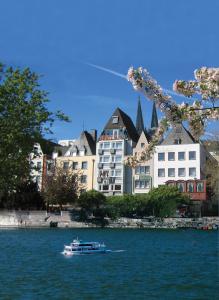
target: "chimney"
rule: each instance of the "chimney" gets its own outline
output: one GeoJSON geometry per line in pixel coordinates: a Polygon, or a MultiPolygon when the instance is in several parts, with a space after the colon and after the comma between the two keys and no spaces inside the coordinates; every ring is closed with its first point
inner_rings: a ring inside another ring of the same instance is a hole
{"type": "Polygon", "coordinates": [[[96,143],[97,139],[97,130],[95,129],[91,129],[90,131],[90,135],[91,135],[95,143],[96,143]]]}

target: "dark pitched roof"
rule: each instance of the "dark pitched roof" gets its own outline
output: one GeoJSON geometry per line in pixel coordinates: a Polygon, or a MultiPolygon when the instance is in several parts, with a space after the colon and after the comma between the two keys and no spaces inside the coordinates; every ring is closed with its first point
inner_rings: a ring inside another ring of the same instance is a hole
{"type": "Polygon", "coordinates": [[[133,123],[130,117],[124,112],[119,108],[116,108],[116,109],[108,121],[104,128],[104,130],[109,129],[126,129],[127,136],[136,143],[139,137],[139,136],[133,123]],[[117,116],[118,117],[118,121],[117,123],[113,123],[112,121],[114,116],[115,117],[117,116]]]}
{"type": "Polygon", "coordinates": [[[165,138],[161,144],[164,145],[172,145],[176,143],[174,141],[178,139],[178,141],[179,139],[181,144],[192,144],[197,142],[195,140],[190,133],[183,125],[184,124],[176,124],[176,126],[172,128],[172,129],[169,133],[167,137],[165,138]]]}
{"type": "Polygon", "coordinates": [[[144,124],[142,112],[140,98],[139,96],[138,105],[137,111],[136,124],[136,129],[139,136],[141,135],[142,131],[144,131],[144,124]]]}
{"type": "Polygon", "coordinates": [[[53,152],[56,147],[59,146],[58,144],[52,141],[44,139],[44,138],[41,139],[37,142],[40,144],[43,154],[52,155],[53,152]]]}

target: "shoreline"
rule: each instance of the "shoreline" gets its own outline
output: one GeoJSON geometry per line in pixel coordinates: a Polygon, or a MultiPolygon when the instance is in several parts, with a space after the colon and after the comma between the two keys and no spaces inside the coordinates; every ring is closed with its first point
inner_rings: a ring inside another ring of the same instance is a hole
{"type": "Polygon", "coordinates": [[[115,220],[105,219],[106,223],[105,224],[88,222],[80,222],[73,216],[71,212],[64,211],[59,215],[54,214],[50,214],[45,211],[7,211],[3,210],[5,211],[0,211],[0,229],[23,229],[64,228],[116,228],[121,229],[125,228],[142,229],[175,229],[205,229],[203,230],[218,229],[219,227],[219,217],[210,217],[188,218],[164,218],[146,217],[141,219],[127,218],[119,218],[115,220]]]}

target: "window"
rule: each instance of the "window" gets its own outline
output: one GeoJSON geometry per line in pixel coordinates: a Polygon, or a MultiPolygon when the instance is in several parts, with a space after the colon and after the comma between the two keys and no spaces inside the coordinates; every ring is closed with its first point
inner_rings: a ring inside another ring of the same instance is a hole
{"type": "Polygon", "coordinates": [[[189,160],[196,160],[196,151],[189,151],[189,160]]]}
{"type": "Polygon", "coordinates": [[[170,161],[174,161],[175,159],[175,152],[168,152],[168,160],[170,161]]]}
{"type": "Polygon", "coordinates": [[[82,162],[82,169],[87,169],[88,164],[87,161],[83,161],[85,162],[82,162]]]}
{"type": "Polygon", "coordinates": [[[105,149],[109,149],[110,147],[110,143],[109,142],[105,142],[104,144],[103,142],[103,148],[105,149]]]}
{"type": "Polygon", "coordinates": [[[40,170],[42,166],[41,162],[37,162],[37,169],[40,170]]]}
{"type": "Polygon", "coordinates": [[[121,162],[122,158],[122,156],[120,155],[115,157],[115,162],[121,162]]]}
{"type": "Polygon", "coordinates": [[[158,177],[165,177],[165,169],[163,168],[159,169],[158,170],[158,177]]]}
{"type": "Polygon", "coordinates": [[[189,168],[189,176],[192,177],[196,177],[196,168],[192,167],[193,168],[189,168]]]}
{"type": "Polygon", "coordinates": [[[81,178],[81,183],[85,184],[86,182],[87,184],[87,176],[86,175],[82,175],[81,178]]]}
{"type": "Polygon", "coordinates": [[[69,168],[69,162],[64,162],[63,165],[63,169],[66,170],[69,168]]]}
{"type": "Polygon", "coordinates": [[[115,190],[121,190],[121,185],[115,185],[115,190]]]}
{"type": "Polygon", "coordinates": [[[150,188],[150,180],[136,180],[135,183],[135,188],[138,189],[150,188]]]}
{"type": "Polygon", "coordinates": [[[150,173],[150,166],[145,166],[145,172],[148,176],[150,173]]]}
{"type": "Polygon", "coordinates": [[[204,186],[203,182],[197,182],[196,188],[197,190],[197,192],[203,192],[204,190],[204,186]]]}
{"type": "Polygon", "coordinates": [[[165,153],[158,153],[158,161],[164,161],[165,159],[165,153]]]}
{"type": "Polygon", "coordinates": [[[122,142],[116,142],[116,149],[122,149],[122,142]]]}
{"type": "Polygon", "coordinates": [[[121,170],[120,169],[116,169],[115,172],[115,176],[121,176],[121,170]]]}
{"type": "Polygon", "coordinates": [[[179,168],[178,171],[178,176],[181,177],[185,177],[185,168],[179,168]]]}
{"type": "Polygon", "coordinates": [[[150,174],[150,166],[137,166],[135,169],[135,174],[150,174]]]}
{"type": "Polygon", "coordinates": [[[47,162],[47,170],[50,171],[51,171],[52,167],[52,163],[51,162],[47,162]]]}
{"type": "Polygon", "coordinates": [[[178,152],[178,160],[183,161],[181,160],[185,160],[185,152],[178,152]]]}
{"type": "Polygon", "coordinates": [[[106,163],[107,162],[109,162],[110,158],[110,156],[103,156],[102,161],[106,163]]]}
{"type": "Polygon", "coordinates": [[[192,192],[190,193],[194,192],[194,183],[192,182],[188,182],[187,185],[187,192],[192,192]]]}
{"type": "Polygon", "coordinates": [[[173,168],[168,168],[168,177],[175,177],[175,169],[173,168]]]}
{"type": "Polygon", "coordinates": [[[118,137],[118,130],[116,129],[117,130],[113,130],[113,135],[114,139],[117,139],[118,137]]]}
{"type": "Polygon", "coordinates": [[[36,183],[39,184],[40,182],[40,176],[36,176],[36,183]]]}
{"type": "Polygon", "coordinates": [[[119,117],[117,116],[112,116],[112,124],[117,124],[119,120],[119,117]]]}
{"type": "Polygon", "coordinates": [[[144,148],[145,147],[145,143],[141,143],[141,148],[144,148]]]}
{"type": "Polygon", "coordinates": [[[78,168],[78,162],[73,162],[72,167],[73,170],[77,170],[78,168]]]}
{"type": "Polygon", "coordinates": [[[109,190],[109,185],[103,185],[103,191],[105,191],[109,190]]]}
{"type": "Polygon", "coordinates": [[[174,144],[181,144],[182,142],[182,141],[179,137],[178,139],[174,139],[174,144]]]}
{"type": "Polygon", "coordinates": [[[185,192],[185,188],[184,183],[180,182],[179,183],[178,181],[177,186],[180,192],[185,192]]]}

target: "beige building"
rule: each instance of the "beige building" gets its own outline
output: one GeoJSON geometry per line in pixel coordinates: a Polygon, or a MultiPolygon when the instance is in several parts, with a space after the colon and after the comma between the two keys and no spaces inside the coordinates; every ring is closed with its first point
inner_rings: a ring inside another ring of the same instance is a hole
{"type": "Polygon", "coordinates": [[[96,147],[96,138],[97,134],[95,129],[91,132],[83,131],[81,134],[79,139],[71,141],[68,146],[63,146],[57,147],[56,151],[54,151],[53,156],[56,162],[56,166],[64,169],[65,170],[71,170],[78,173],[80,177],[81,188],[81,192],[89,190],[94,189],[95,185],[94,180],[95,169],[96,147]]]}
{"type": "MultiPolygon", "coordinates": [[[[152,187],[153,185],[153,172],[154,174],[153,167],[153,156],[150,160],[146,161],[143,163],[138,164],[133,170],[133,193],[135,194],[144,193],[148,193],[152,187]]],[[[133,150],[133,154],[137,156],[139,152],[140,154],[144,148],[149,144],[148,139],[144,131],[142,131],[142,132],[136,146],[133,150]]]]}

